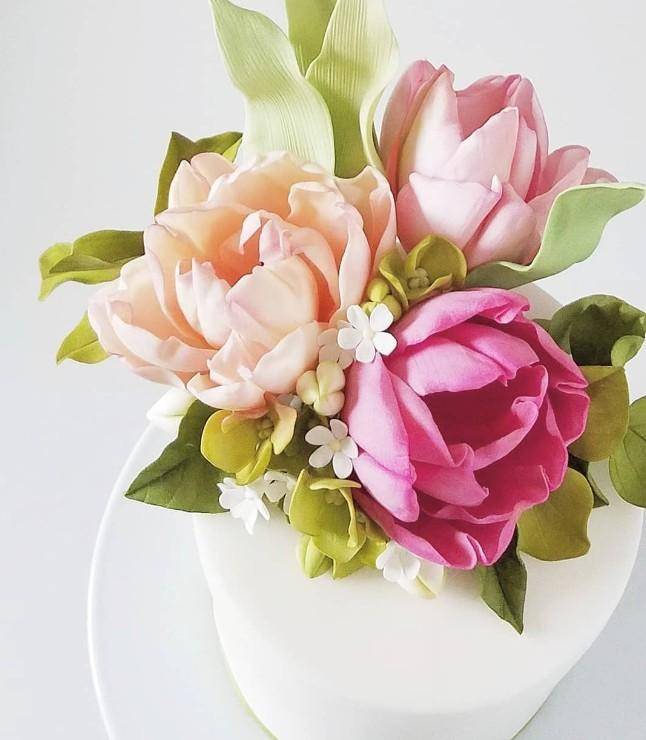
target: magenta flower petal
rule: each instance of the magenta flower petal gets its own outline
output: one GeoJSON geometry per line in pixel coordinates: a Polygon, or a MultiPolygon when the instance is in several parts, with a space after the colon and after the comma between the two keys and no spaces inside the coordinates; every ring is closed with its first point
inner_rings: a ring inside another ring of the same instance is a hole
{"type": "Polygon", "coordinates": [[[415,522],[419,516],[419,505],[416,493],[413,488],[414,472],[411,468],[408,476],[399,475],[388,469],[381,466],[369,454],[363,453],[354,462],[354,469],[368,492],[387,510],[402,522],[415,522]]]}
{"type": "Polygon", "coordinates": [[[524,318],[525,299],[506,290],[476,289],[437,296],[412,309],[393,329],[399,344],[392,356],[350,370],[347,387],[349,402],[343,416],[361,452],[354,470],[364,489],[355,491],[358,504],[397,542],[419,556],[458,569],[494,563],[508,546],[520,514],[543,501],[562,483],[568,464],[568,445],[584,431],[588,411],[587,382],[579,369],[540,327],[524,318]]]}

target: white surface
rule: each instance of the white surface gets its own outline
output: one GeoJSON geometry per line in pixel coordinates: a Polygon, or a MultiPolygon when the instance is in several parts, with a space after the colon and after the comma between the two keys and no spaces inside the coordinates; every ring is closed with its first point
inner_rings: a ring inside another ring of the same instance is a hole
{"type": "MultiPolygon", "coordinates": [[[[85,599],[93,543],[113,480],[145,424],[145,412],[161,391],[126,374],[117,362],[91,368],[69,365],[56,369],[53,360],[61,336],[80,318],[87,289],[63,287],[43,305],[37,305],[36,257],[47,245],[100,227],[137,228],[148,222],[154,201],[156,176],[171,129],[196,137],[242,125],[242,103],[226,79],[214,44],[208,0],[20,0],[0,0],[0,201],[2,208],[1,370],[3,411],[0,525],[0,738],[27,740],[92,740],[105,737],[91,686],[85,634],[85,599]]],[[[627,180],[646,179],[645,106],[642,55],[646,11],[642,0],[586,3],[562,0],[475,3],[471,0],[390,0],[391,13],[406,62],[423,55],[453,65],[461,83],[488,72],[521,70],[536,81],[546,111],[554,145],[583,142],[593,148],[593,161],[627,180]]],[[[559,689],[526,735],[533,740],[551,737],[641,740],[646,719],[646,641],[643,630],[646,560],[642,558],[627,595],[603,637],[559,689]]],[[[620,216],[608,230],[596,257],[549,282],[549,289],[563,302],[594,291],[613,293],[644,307],[646,208],[620,216]]],[[[158,521],[174,533],[185,521],[169,512],[140,513],[151,533],[161,538],[158,521]]],[[[646,354],[631,365],[634,395],[645,394],[646,354]]],[[[282,0],[257,0],[255,7],[278,16],[282,0]]]]}

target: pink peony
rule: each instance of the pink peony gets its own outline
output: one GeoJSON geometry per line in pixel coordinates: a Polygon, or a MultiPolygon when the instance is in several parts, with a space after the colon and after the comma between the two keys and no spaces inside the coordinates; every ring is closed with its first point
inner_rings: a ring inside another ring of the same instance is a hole
{"type": "Polygon", "coordinates": [[[548,153],[548,134],[541,107],[532,84],[520,76],[483,78],[460,92],[453,88],[453,73],[444,66],[436,69],[427,61],[418,61],[409,68],[397,85],[386,109],[381,138],[381,151],[392,188],[396,195],[399,235],[407,250],[429,234],[444,236],[463,249],[470,268],[492,261],[506,260],[521,264],[529,264],[538,251],[549,211],[557,195],[571,187],[598,181],[615,181],[609,173],[588,168],[589,150],[581,146],[568,146],[548,153]]]}
{"type": "Polygon", "coordinates": [[[187,387],[196,397],[216,408],[262,412],[268,396],[292,392],[300,375],[317,364],[319,333],[335,315],[360,302],[376,261],[395,244],[394,202],[385,177],[370,167],[352,180],[337,179],[316,166],[302,163],[289,154],[275,153],[238,168],[217,154],[202,154],[181,165],[170,188],[170,205],[145,232],[145,255],[124,266],[120,279],[100,290],[90,302],[89,317],[103,347],[112,354],[123,357],[132,370],[155,381],[187,387]]]}
{"type": "Polygon", "coordinates": [[[452,292],[426,301],[409,312],[393,329],[398,345],[394,353],[385,359],[378,355],[372,364],[355,363],[348,372],[343,418],[361,451],[354,468],[366,491],[356,491],[357,502],[394,540],[417,555],[440,564],[463,569],[495,562],[508,546],[521,512],[543,501],[562,483],[568,464],[568,446],[584,432],[589,404],[587,383],[577,366],[554,342],[542,328],[522,315],[529,305],[520,295],[497,288],[452,292]]]}

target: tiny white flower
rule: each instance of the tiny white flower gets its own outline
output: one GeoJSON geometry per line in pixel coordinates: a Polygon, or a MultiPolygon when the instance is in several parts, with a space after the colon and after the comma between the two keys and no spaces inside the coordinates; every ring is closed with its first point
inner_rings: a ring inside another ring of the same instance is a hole
{"type": "Polygon", "coordinates": [[[278,471],[270,471],[266,472],[263,479],[264,483],[263,492],[269,501],[276,504],[282,499],[282,507],[285,514],[288,514],[296,484],[296,478],[289,474],[278,471]]]}
{"type": "Polygon", "coordinates": [[[319,351],[319,362],[331,361],[339,364],[341,368],[345,370],[351,365],[354,360],[354,352],[340,347],[338,341],[338,337],[339,331],[350,326],[346,321],[339,321],[336,327],[333,327],[322,332],[318,337],[319,351]]]}
{"type": "Polygon", "coordinates": [[[407,591],[427,598],[435,596],[442,588],[444,576],[444,568],[427,560],[423,560],[401,546],[392,539],[387,545],[385,550],[376,558],[376,568],[381,570],[385,579],[391,583],[395,583],[407,591]]]}
{"type": "Polygon", "coordinates": [[[356,443],[348,434],[348,426],[339,419],[330,419],[330,429],[324,426],[317,426],[307,432],[305,439],[308,444],[319,447],[310,455],[309,464],[315,468],[322,468],[332,462],[335,475],[340,479],[347,479],[353,471],[353,460],[358,457],[358,449],[356,443]]]}
{"type": "Polygon", "coordinates": [[[338,345],[345,350],[352,350],[357,361],[364,363],[369,363],[373,361],[377,352],[383,355],[390,355],[396,347],[396,341],[393,335],[386,331],[393,323],[394,317],[391,311],[383,304],[378,304],[371,313],[370,317],[357,305],[349,306],[347,314],[350,325],[339,330],[338,337],[338,345]]]}
{"type": "Polygon", "coordinates": [[[238,485],[235,479],[226,478],[218,486],[221,491],[219,502],[223,508],[229,510],[233,518],[242,520],[248,533],[253,535],[253,530],[259,514],[266,520],[270,519],[270,515],[266,505],[262,500],[264,480],[260,479],[244,486],[238,485]]]}

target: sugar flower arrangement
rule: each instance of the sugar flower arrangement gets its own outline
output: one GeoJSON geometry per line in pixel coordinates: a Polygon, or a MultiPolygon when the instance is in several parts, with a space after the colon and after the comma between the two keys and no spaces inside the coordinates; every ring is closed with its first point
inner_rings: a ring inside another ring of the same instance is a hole
{"type": "Polygon", "coordinates": [[[171,387],[149,416],[177,437],[134,481],[125,495],[137,501],[191,512],[230,513],[250,535],[273,515],[301,533],[298,555],[306,576],[344,578],[369,567],[406,589],[429,597],[439,592],[445,568],[477,571],[485,603],[520,632],[527,576],[520,553],[550,561],[582,556],[588,551],[587,523],[593,509],[609,503],[591,475],[590,463],[607,460],[617,493],[632,504],[646,507],[646,398],[631,405],[624,367],[643,345],[646,314],[611,295],[587,296],[541,320],[529,319],[529,302],[513,289],[564,270],[593,255],[607,220],[642,201],[646,189],[589,166],[589,150],[577,145],[550,151],[545,118],[531,82],[519,76],[493,76],[457,90],[451,70],[419,60],[400,77],[386,106],[379,137],[375,132],[376,105],[396,70],[397,46],[380,0],[287,0],[289,38],[270,19],[224,0],[212,0],[217,34],[230,77],[246,99],[246,129],[194,141],[173,133],[159,180],[154,222],[142,232],[100,231],[51,247],[41,256],[42,298],[66,281],[105,285],[90,298],[87,314],[62,343],[58,358],[93,364],[113,355],[140,376],[171,387]]]}

